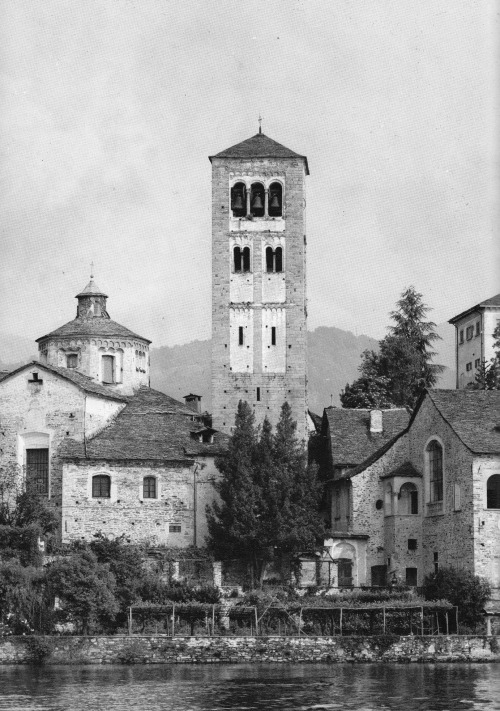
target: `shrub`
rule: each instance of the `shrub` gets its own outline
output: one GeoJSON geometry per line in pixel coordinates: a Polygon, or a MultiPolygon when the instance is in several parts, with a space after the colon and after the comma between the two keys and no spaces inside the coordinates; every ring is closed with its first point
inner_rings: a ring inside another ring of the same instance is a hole
{"type": "Polygon", "coordinates": [[[483,621],[484,606],[491,596],[491,590],[488,582],[468,571],[451,568],[442,568],[436,573],[426,577],[423,586],[423,596],[428,600],[446,599],[453,605],[458,607],[460,624],[473,629],[483,621]]]}

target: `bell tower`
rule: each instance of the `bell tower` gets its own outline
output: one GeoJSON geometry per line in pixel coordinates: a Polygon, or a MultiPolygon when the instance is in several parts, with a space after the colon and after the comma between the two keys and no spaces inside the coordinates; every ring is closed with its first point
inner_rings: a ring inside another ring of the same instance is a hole
{"type": "Polygon", "coordinates": [[[275,425],[285,400],[290,404],[299,437],[306,439],[307,411],[306,347],[307,343],[305,193],[305,178],[309,173],[307,159],[266,136],[260,130],[256,135],[211,157],[212,171],[212,380],[213,427],[229,433],[233,425],[239,400],[246,400],[255,411],[257,424],[267,417],[275,425]]]}

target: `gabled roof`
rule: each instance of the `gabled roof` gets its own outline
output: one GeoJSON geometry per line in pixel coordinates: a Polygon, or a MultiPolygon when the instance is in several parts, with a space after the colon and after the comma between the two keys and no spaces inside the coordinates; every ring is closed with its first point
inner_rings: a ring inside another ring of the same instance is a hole
{"type": "Polygon", "coordinates": [[[147,343],[151,343],[151,341],[143,337],[136,334],[125,327],[108,318],[94,318],[88,319],[76,318],[53,331],[37,339],[37,343],[47,338],[60,337],[82,337],[89,336],[129,338],[138,339],[147,343]]]}
{"type": "Polygon", "coordinates": [[[127,405],[110,424],[86,442],[85,449],[83,443],[68,439],[63,442],[59,451],[62,457],[71,459],[120,460],[136,461],[140,460],[177,461],[185,461],[197,455],[215,455],[220,453],[228,440],[227,435],[214,431],[214,444],[195,441],[191,434],[198,420],[195,413],[189,408],[165,394],[143,386],[134,396],[130,397],[127,405]]]}
{"type": "Polygon", "coordinates": [[[403,408],[383,410],[382,415],[383,431],[379,433],[370,433],[370,409],[353,409],[329,407],[324,410],[324,416],[329,427],[332,464],[335,467],[355,467],[391,440],[407,427],[410,417],[408,411],[403,408]]]}
{"type": "Polygon", "coordinates": [[[485,300],[450,319],[447,323],[453,324],[468,315],[472,313],[482,309],[495,308],[500,308],[500,294],[497,295],[485,300]]]}
{"type": "Polygon", "coordinates": [[[406,461],[395,469],[387,473],[380,476],[381,479],[384,479],[399,476],[397,477],[416,478],[422,478],[422,474],[417,470],[415,468],[411,462],[406,461]]]}
{"type": "Polygon", "coordinates": [[[0,382],[2,382],[26,369],[29,370],[43,370],[50,372],[59,376],[66,380],[70,381],[75,385],[86,392],[110,399],[121,401],[128,401],[127,397],[112,390],[74,369],[68,369],[46,364],[36,361],[32,361],[0,377],[0,382]]]}
{"type": "MultiPolygon", "coordinates": [[[[478,454],[500,454],[500,390],[473,390],[469,389],[453,390],[443,390],[437,389],[427,391],[427,395],[434,404],[441,415],[468,449],[472,452],[478,454]]],[[[412,418],[412,422],[417,410],[421,405],[421,400],[412,418]]]]}
{"type": "Polygon", "coordinates": [[[309,175],[307,157],[299,154],[291,150],[270,138],[264,134],[259,132],[253,136],[220,152],[213,156],[209,156],[210,162],[214,158],[299,158],[305,161],[306,175],[309,175]]]}

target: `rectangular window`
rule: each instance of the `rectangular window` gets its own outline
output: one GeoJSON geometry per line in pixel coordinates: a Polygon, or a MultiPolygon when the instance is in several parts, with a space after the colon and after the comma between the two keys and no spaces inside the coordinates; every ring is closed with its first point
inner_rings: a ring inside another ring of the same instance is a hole
{"type": "Polygon", "coordinates": [[[408,539],[408,549],[409,551],[413,551],[417,550],[417,539],[416,539],[410,538],[412,539],[408,539]]]}
{"type": "Polygon", "coordinates": [[[181,525],[179,524],[170,524],[169,527],[169,532],[172,533],[180,533],[181,531],[181,525]]]}
{"type": "Polygon", "coordinates": [[[92,498],[110,498],[110,488],[111,481],[109,476],[105,475],[97,475],[92,477],[92,498]]]}
{"type": "Polygon", "coordinates": [[[42,449],[26,449],[26,475],[27,481],[34,485],[36,492],[43,495],[47,495],[49,488],[49,451],[47,447],[42,449]]]}
{"type": "Polygon", "coordinates": [[[417,587],[417,568],[406,568],[406,585],[410,587],[417,587]]]}
{"type": "Polygon", "coordinates": [[[67,368],[77,368],[78,361],[78,357],[77,354],[68,354],[67,357],[67,368]]]}
{"type": "Polygon", "coordinates": [[[258,402],[261,400],[261,392],[260,387],[257,387],[256,392],[256,398],[258,402]]]}
{"type": "Polygon", "coordinates": [[[108,384],[112,384],[115,382],[114,373],[114,356],[104,355],[102,358],[102,382],[108,384]]]}
{"type": "Polygon", "coordinates": [[[480,359],[478,358],[479,359],[475,359],[474,365],[475,369],[478,369],[480,366],[480,359]]]}
{"type": "Polygon", "coordinates": [[[439,570],[439,559],[438,552],[434,552],[433,555],[434,569],[434,573],[437,574],[439,570]]]}
{"type": "Polygon", "coordinates": [[[434,440],[428,447],[429,464],[430,494],[430,499],[431,503],[437,502],[443,500],[443,464],[442,449],[439,443],[434,440]]]}
{"type": "Polygon", "coordinates": [[[462,345],[464,342],[464,331],[462,328],[459,333],[459,341],[462,345]]]}
{"type": "Polygon", "coordinates": [[[276,344],[276,327],[272,326],[274,327],[271,327],[271,345],[275,346],[276,344]]]}
{"type": "Polygon", "coordinates": [[[418,491],[411,491],[410,494],[410,513],[413,514],[417,514],[419,513],[418,508],[418,491]]]}
{"type": "Polygon", "coordinates": [[[466,364],[466,370],[467,372],[471,372],[472,370],[472,362],[470,362],[466,364]]]}
{"type": "Polygon", "coordinates": [[[240,326],[238,329],[238,341],[240,346],[243,346],[244,344],[244,331],[243,327],[240,326]]]}
{"type": "Polygon", "coordinates": [[[143,499],[157,499],[156,482],[156,477],[144,477],[143,482],[143,499]]]}
{"type": "Polygon", "coordinates": [[[377,565],[371,567],[371,586],[384,587],[387,585],[387,567],[384,565],[377,565]]]}
{"type": "Polygon", "coordinates": [[[474,327],[471,325],[466,328],[466,338],[467,340],[471,340],[473,338],[474,332],[474,327]]]}
{"type": "Polygon", "coordinates": [[[480,321],[477,321],[476,324],[476,334],[474,335],[479,336],[480,334],[480,321]]]}

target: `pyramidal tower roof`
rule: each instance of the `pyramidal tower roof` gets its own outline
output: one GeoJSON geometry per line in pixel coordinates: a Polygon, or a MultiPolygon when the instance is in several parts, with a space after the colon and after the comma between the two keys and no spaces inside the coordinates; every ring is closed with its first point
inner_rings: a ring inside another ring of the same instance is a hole
{"type": "Polygon", "coordinates": [[[210,162],[214,158],[299,158],[305,161],[306,174],[309,175],[307,157],[297,153],[280,144],[259,131],[259,133],[212,156],[209,156],[210,162]]]}
{"type": "Polygon", "coordinates": [[[77,294],[75,298],[92,295],[97,296],[97,295],[102,296],[108,298],[106,294],[96,285],[93,279],[92,275],[89,282],[86,286],[79,294],[77,294]]]}

